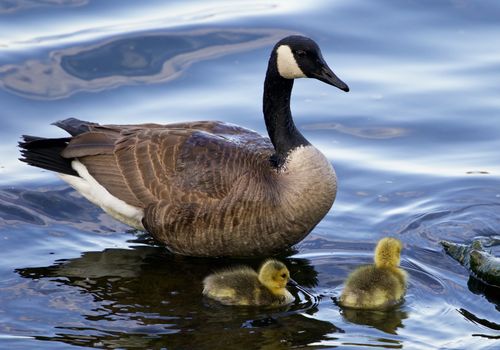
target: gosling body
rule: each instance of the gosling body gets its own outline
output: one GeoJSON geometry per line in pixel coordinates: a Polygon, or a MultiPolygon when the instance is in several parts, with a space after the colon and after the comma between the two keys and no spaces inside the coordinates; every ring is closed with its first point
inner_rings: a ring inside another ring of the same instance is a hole
{"type": "Polygon", "coordinates": [[[225,305],[256,306],[280,306],[290,304],[295,299],[292,295],[286,288],[289,278],[289,272],[284,264],[276,260],[268,260],[263,264],[258,273],[248,267],[242,267],[234,269],[217,272],[206,277],[203,282],[203,294],[212,299],[216,300],[225,305]]]}
{"type": "Polygon", "coordinates": [[[375,250],[374,265],[360,266],[350,274],[345,282],[345,286],[339,299],[339,304],[344,307],[360,309],[385,309],[395,305],[401,302],[406,292],[407,276],[405,271],[399,268],[400,256],[402,245],[400,241],[394,238],[386,237],[379,241],[375,250]]]}

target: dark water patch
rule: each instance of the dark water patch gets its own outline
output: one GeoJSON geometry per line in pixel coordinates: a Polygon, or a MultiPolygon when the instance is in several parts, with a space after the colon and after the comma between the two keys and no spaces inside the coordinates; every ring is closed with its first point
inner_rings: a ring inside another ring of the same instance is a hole
{"type": "Polygon", "coordinates": [[[0,216],[3,220],[10,221],[20,221],[40,225],[44,224],[44,221],[37,217],[31,214],[25,209],[10,205],[0,203],[0,210],[1,216],[0,216]]]}
{"type": "MultiPolygon", "coordinates": [[[[223,260],[183,258],[166,253],[163,248],[145,247],[136,247],[132,249],[110,249],[100,252],[86,252],[80,258],[60,261],[51,266],[18,269],[19,276],[36,281],[41,280],[59,287],[64,286],[80,290],[77,294],[72,293],[74,300],[63,299],[66,306],[78,303],[79,295],[91,295],[93,306],[77,318],[82,327],[58,326],[56,337],[38,337],[43,340],[60,341],[72,344],[89,346],[94,343],[121,346],[139,343],[146,347],[151,347],[161,341],[175,347],[190,341],[189,337],[194,337],[194,343],[201,348],[229,348],[242,344],[250,345],[252,341],[273,344],[305,345],[320,340],[327,334],[343,331],[329,322],[303,316],[302,313],[314,314],[318,303],[309,297],[303,298],[305,290],[291,289],[298,301],[292,306],[278,309],[258,309],[250,307],[232,308],[205,300],[201,294],[201,280],[216,269],[245,264],[257,267],[262,261],[250,260],[223,260]],[[122,332],[127,332],[127,337],[117,337],[122,332]],[[217,332],[222,332],[224,337],[216,337],[217,332]]],[[[298,284],[314,285],[315,274],[314,269],[306,259],[285,259],[286,263],[298,284]]],[[[67,308],[59,303],[60,293],[55,291],[48,296],[48,302],[67,308]]],[[[77,306],[73,311],[79,311],[77,306]]]]}
{"type": "Polygon", "coordinates": [[[486,284],[473,276],[470,276],[467,282],[468,287],[471,292],[477,295],[483,295],[490,303],[494,304],[496,309],[500,312],[500,288],[486,284]]]}
{"type": "Polygon", "coordinates": [[[156,35],[144,35],[140,37],[117,40],[77,54],[61,56],[61,66],[67,73],[84,80],[90,80],[112,76],[126,76],[130,77],[159,74],[166,62],[177,56],[211,48],[223,45],[233,45],[262,39],[262,36],[251,33],[235,33],[220,31],[222,32],[205,33],[189,36],[185,34],[179,35],[170,34],[156,35]]]}

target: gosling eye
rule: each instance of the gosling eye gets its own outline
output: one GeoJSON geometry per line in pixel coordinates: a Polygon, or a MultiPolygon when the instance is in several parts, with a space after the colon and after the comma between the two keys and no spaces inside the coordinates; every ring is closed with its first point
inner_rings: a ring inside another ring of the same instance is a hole
{"type": "Polygon", "coordinates": [[[282,278],[286,278],[287,277],[286,273],[282,273],[281,276],[282,278]]]}

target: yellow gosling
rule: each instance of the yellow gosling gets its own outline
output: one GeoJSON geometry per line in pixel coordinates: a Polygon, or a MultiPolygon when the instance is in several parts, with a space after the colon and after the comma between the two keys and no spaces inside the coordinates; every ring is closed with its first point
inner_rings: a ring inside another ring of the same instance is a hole
{"type": "Polygon", "coordinates": [[[226,305],[245,305],[268,306],[279,306],[288,304],[293,302],[294,298],[286,288],[290,275],[286,266],[282,262],[272,259],[265,261],[259,270],[258,274],[252,269],[248,267],[243,267],[217,272],[206,277],[203,282],[203,294],[226,305]]]}
{"type": "Polygon", "coordinates": [[[406,281],[407,277],[406,272],[399,267],[402,244],[398,239],[387,237],[380,240],[376,246],[374,259],[375,265],[360,266],[352,272],[348,277],[339,300],[340,306],[361,309],[384,309],[392,306],[400,302],[404,296],[406,291],[406,281]]]}

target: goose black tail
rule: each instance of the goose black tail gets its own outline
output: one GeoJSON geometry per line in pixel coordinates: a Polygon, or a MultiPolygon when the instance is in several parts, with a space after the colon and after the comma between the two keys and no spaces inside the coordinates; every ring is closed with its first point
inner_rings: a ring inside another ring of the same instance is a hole
{"type": "Polygon", "coordinates": [[[76,136],[86,132],[91,131],[92,127],[98,126],[98,124],[73,118],[66,118],[68,119],[58,121],[53,123],[52,124],[68,132],[71,136],[76,136]]]}
{"type": "Polygon", "coordinates": [[[61,138],[45,138],[23,135],[22,140],[19,144],[22,156],[20,160],[30,165],[44,169],[70,175],[78,176],[78,173],[72,168],[71,163],[72,159],[62,158],[61,153],[71,139],[71,137],[61,138]]]}

